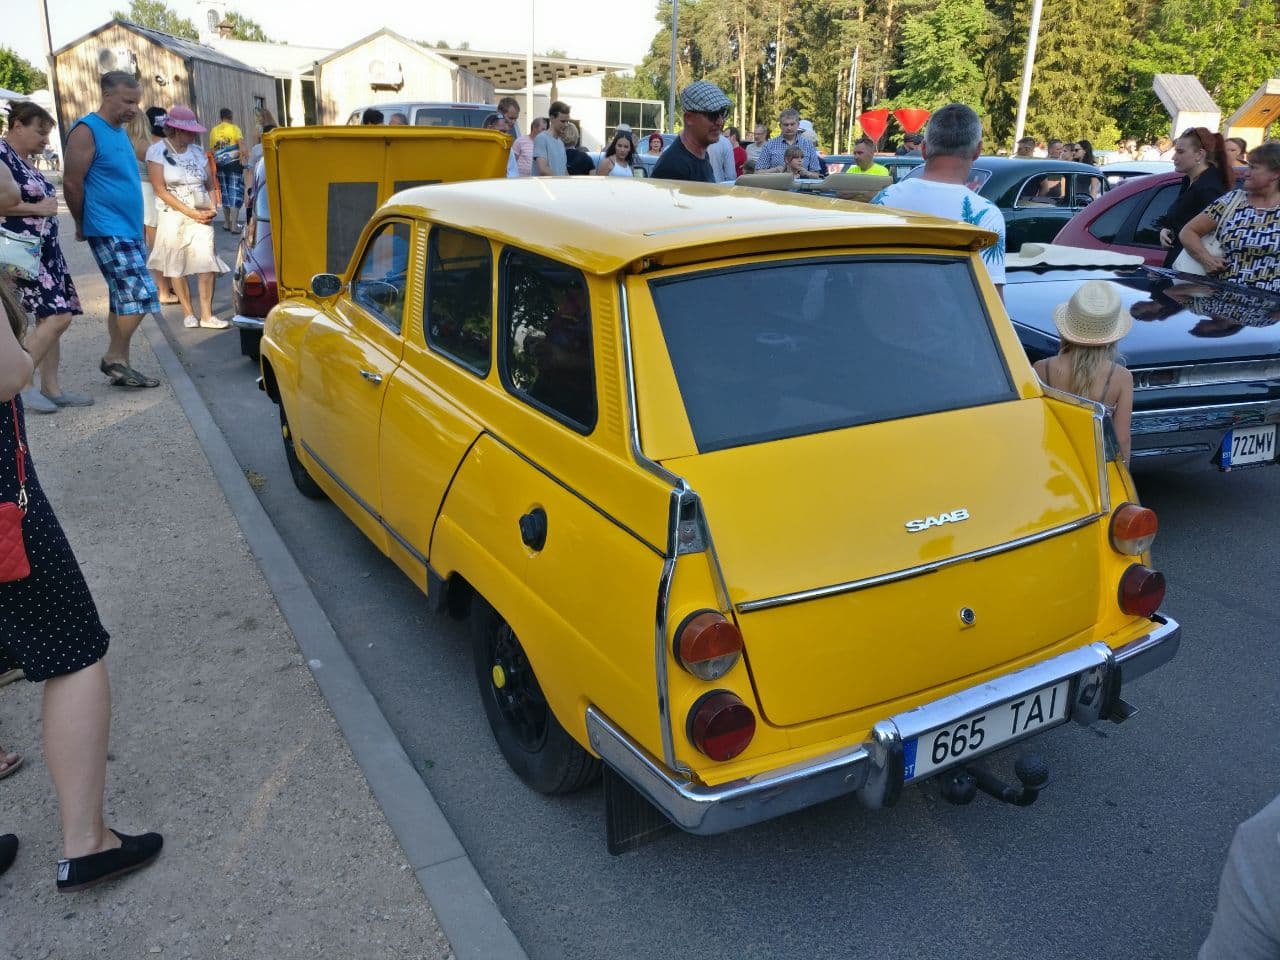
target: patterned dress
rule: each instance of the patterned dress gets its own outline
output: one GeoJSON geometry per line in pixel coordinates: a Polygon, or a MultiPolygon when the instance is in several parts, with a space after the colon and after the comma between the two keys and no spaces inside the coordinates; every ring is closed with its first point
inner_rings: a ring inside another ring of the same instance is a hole
{"type": "MultiPolygon", "coordinates": [[[[0,659],[21,665],[29,681],[41,681],[89,667],[105,655],[110,641],[74,554],[42,490],[28,446],[26,456],[26,485],[29,501],[22,531],[31,571],[25,579],[0,584],[0,659]]],[[[0,403],[0,499],[13,502],[19,498],[13,411],[9,403],[0,403]]],[[[16,401],[22,440],[26,447],[26,431],[21,398],[16,401]]]]}
{"type": "MultiPolygon", "coordinates": [[[[16,280],[15,286],[25,308],[38,319],[63,314],[80,315],[82,309],[59,242],[58,217],[10,216],[0,218],[0,226],[12,232],[42,237],[40,276],[33,280],[16,280]]],[[[56,189],[41,173],[27,164],[4,138],[0,138],[0,159],[8,166],[21,190],[23,202],[37,202],[43,198],[56,196],[56,189]]]]}
{"type": "Polygon", "coordinates": [[[1223,248],[1223,257],[1227,265],[1224,272],[1214,278],[1230,282],[1280,293],[1280,208],[1258,209],[1249,205],[1247,200],[1238,203],[1230,218],[1224,223],[1221,219],[1233,200],[1233,193],[1229,193],[1212,202],[1203,212],[1217,223],[1216,234],[1223,248]]]}

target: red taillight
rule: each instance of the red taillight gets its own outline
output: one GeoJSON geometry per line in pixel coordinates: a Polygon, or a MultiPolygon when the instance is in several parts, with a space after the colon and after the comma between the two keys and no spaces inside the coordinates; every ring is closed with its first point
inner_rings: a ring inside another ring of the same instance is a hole
{"type": "Polygon", "coordinates": [[[1166,587],[1164,574],[1139,564],[1129,566],[1122,576],[1119,587],[1119,606],[1125,613],[1136,616],[1148,617],[1157,611],[1164,598],[1166,587]]]}
{"type": "Polygon", "coordinates": [[[1158,530],[1158,520],[1154,511],[1131,503],[1124,503],[1112,515],[1110,526],[1110,539],[1112,547],[1119,553],[1136,556],[1149,550],[1158,530]]]}
{"type": "Polygon", "coordinates": [[[255,297],[261,296],[265,291],[262,277],[257,271],[251,271],[245,274],[243,281],[243,286],[244,294],[248,296],[255,297]]]}
{"type": "Polygon", "coordinates": [[[737,627],[720,613],[712,610],[701,610],[685,618],[676,631],[675,652],[677,659],[686,670],[703,680],[715,680],[725,675],[737,662],[743,651],[743,639],[737,627]]]}
{"type": "Polygon", "coordinates": [[[754,735],[755,725],[754,714],[739,697],[729,691],[716,691],[700,697],[690,712],[688,722],[688,736],[697,749],[713,760],[722,761],[730,760],[746,749],[754,735]]]}

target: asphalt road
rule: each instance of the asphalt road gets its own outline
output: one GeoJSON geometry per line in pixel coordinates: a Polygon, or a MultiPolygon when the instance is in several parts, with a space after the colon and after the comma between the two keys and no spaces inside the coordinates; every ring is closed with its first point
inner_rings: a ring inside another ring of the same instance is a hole
{"type": "MultiPolygon", "coordinates": [[[[236,333],[186,330],[170,315],[165,330],[382,709],[475,862],[477,868],[531,958],[920,958],[1172,958],[1193,956],[1208,929],[1222,863],[1234,826],[1280,792],[1280,648],[1276,640],[1280,469],[1140,477],[1143,498],[1162,518],[1155,559],[1171,583],[1165,609],[1184,625],[1184,641],[1177,661],[1131,688],[1138,715],[1123,725],[1063,726],[1036,741],[1051,766],[1052,782],[1036,805],[1021,810],[981,798],[968,807],[950,807],[929,787],[908,790],[897,808],[873,812],[843,800],[729,835],[703,839],[677,833],[619,858],[606,853],[600,786],[568,798],[545,798],[528,790],[508,771],[492,741],[475,686],[465,626],[435,619],[417,589],[329,503],[305,500],[292,487],[283,457],[274,406],[253,386],[257,370],[240,353],[236,333]]],[[[1010,770],[1012,752],[996,756],[995,767],[1010,770]]]]}

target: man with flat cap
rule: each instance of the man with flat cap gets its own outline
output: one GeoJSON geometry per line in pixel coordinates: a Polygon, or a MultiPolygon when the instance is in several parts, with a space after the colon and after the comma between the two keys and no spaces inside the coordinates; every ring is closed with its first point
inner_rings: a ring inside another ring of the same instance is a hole
{"type": "Polygon", "coordinates": [[[683,127],[679,137],[664,151],[653,169],[652,176],[657,178],[715,183],[716,179],[708,154],[709,146],[719,139],[731,104],[730,100],[720,88],[711,82],[703,80],[692,83],[681,92],[681,105],[683,113],[683,127]]]}

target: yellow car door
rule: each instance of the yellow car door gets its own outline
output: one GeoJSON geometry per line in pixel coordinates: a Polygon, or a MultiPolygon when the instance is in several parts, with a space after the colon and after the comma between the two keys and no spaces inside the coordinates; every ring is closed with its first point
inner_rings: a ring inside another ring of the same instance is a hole
{"type": "Polygon", "coordinates": [[[413,230],[409,220],[388,219],[372,231],[345,290],[309,324],[302,351],[299,382],[298,431],[310,455],[353,502],[352,518],[384,552],[387,548],[385,532],[379,520],[382,500],[378,449],[381,415],[387,388],[404,354],[403,328],[407,312],[406,302],[416,284],[410,273],[413,230]]]}

